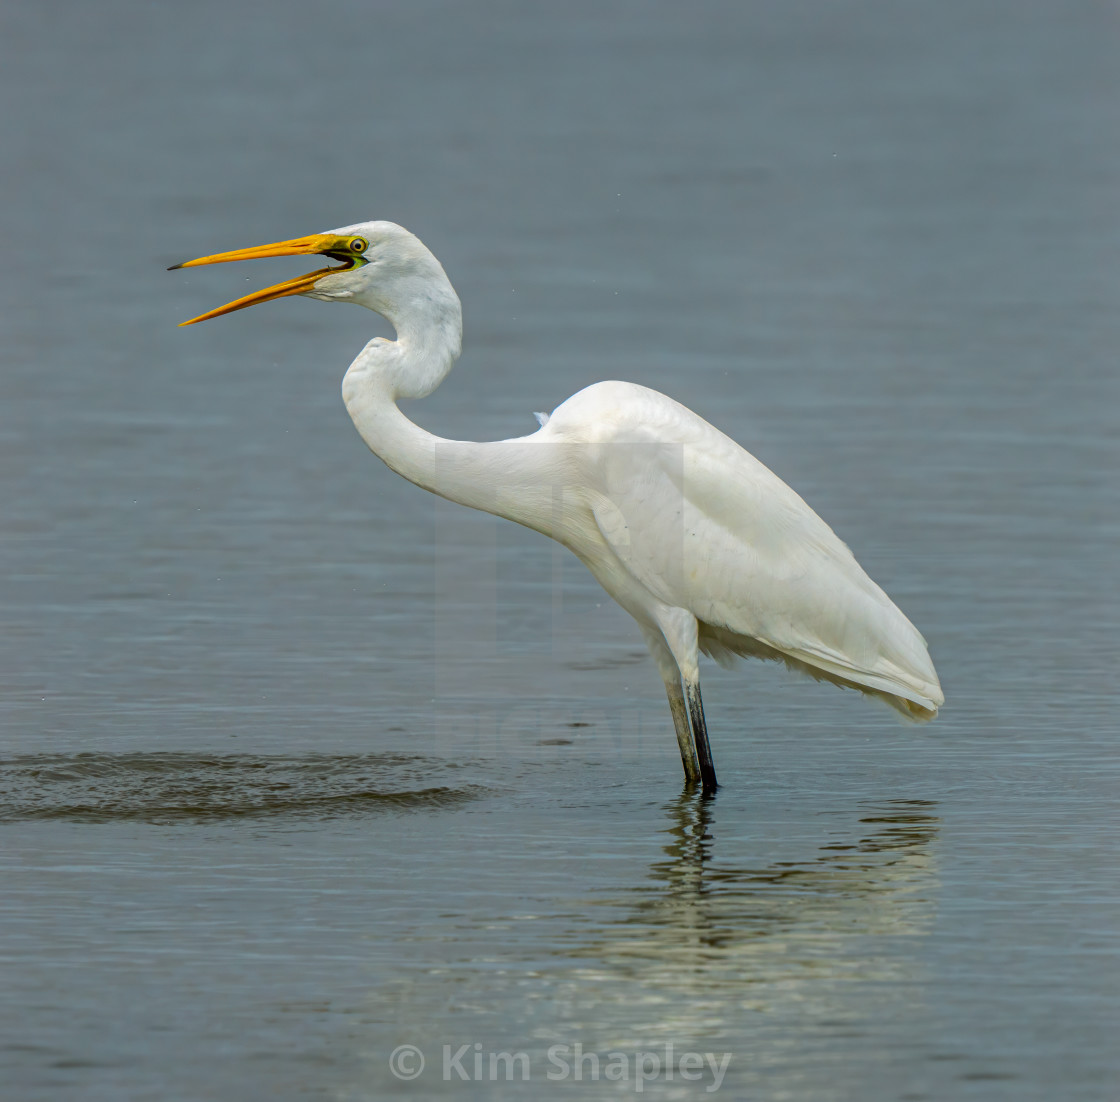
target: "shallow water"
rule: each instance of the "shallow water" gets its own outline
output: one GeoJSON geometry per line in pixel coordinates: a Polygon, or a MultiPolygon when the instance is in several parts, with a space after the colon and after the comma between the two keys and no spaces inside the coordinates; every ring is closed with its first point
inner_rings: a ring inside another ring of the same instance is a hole
{"type": "Polygon", "coordinates": [[[144,5],[124,0],[83,8],[9,3],[2,37],[5,271],[0,704],[0,1078],[4,1100],[515,1095],[643,1093],[666,1099],[707,1092],[726,1053],[719,1094],[756,1099],[1102,1099],[1120,1091],[1116,674],[1118,234],[1117,20],[1099,4],[781,5],[564,4],[268,5],[144,5]],[[176,322],[296,270],[284,261],[164,274],[180,259],[370,218],[393,218],[418,232],[440,257],[465,302],[466,348],[459,368],[413,416],[448,437],[495,438],[532,431],[533,415],[594,380],[621,376],[673,394],[746,445],[813,504],[928,638],[949,702],[935,725],[908,728],[868,701],[761,664],[703,672],[721,791],[713,802],[681,795],[677,753],[659,681],[634,628],[575,563],[531,533],[453,508],[400,481],[367,454],[340,406],[337,381],[363,340],[386,329],[368,314],[287,300],[183,331],[176,322]],[[530,1082],[491,1082],[489,1055],[523,1053],[530,1082]],[[425,1070],[405,1081],[389,1065],[400,1044],[423,1050],[425,1070]]]}

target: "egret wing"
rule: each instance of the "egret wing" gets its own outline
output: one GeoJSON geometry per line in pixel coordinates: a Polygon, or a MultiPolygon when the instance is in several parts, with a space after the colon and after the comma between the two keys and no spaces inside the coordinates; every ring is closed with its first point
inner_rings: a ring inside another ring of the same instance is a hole
{"type": "Polygon", "coordinates": [[[724,647],[744,653],[773,651],[812,670],[880,692],[899,695],[933,711],[944,700],[923,639],[911,623],[861,568],[847,547],[794,491],[740,446],[680,405],[656,394],[660,402],[647,402],[640,418],[597,440],[597,479],[590,504],[601,535],[635,579],[662,603],[688,609],[724,647]]]}

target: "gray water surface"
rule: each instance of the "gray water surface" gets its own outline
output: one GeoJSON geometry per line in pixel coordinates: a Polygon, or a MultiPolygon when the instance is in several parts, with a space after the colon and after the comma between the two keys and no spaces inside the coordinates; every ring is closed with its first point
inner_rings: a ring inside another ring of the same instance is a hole
{"type": "Polygon", "coordinates": [[[685,1081],[678,1054],[729,1055],[719,1094],[755,1100],[1111,1099],[1120,1095],[1120,885],[1117,880],[1118,384],[1120,22],[1100,3],[505,4],[497,3],[44,4],[13,0],[2,15],[0,155],[4,159],[0,579],[0,1095],[6,1100],[409,1098],[635,1094],[637,1068],[660,1067],[642,1093],[665,1100],[714,1093],[715,1072],[685,1081]],[[621,377],[674,395],[752,450],[814,505],[927,637],[949,701],[934,725],[906,728],[874,703],[763,664],[703,672],[720,792],[710,803],[686,795],[662,689],[635,628],[575,562],[534,534],[450,506],[401,481],[367,453],[341,407],[337,385],[351,357],[386,325],[366,312],[289,299],[180,331],[177,322],[299,270],[299,260],[164,273],[182,258],[314,232],[371,217],[404,223],[438,254],[465,302],[465,355],[440,392],[408,412],[433,432],[476,440],[519,435],[582,385],[621,377]],[[464,1082],[442,1054],[524,1053],[531,1082],[464,1082]],[[561,1078],[550,1046],[579,1046],[600,1062],[561,1078]],[[399,1045],[421,1049],[427,1066],[407,1082],[389,1064],[399,1045]],[[613,1052],[629,1078],[604,1077],[613,1052]]]}

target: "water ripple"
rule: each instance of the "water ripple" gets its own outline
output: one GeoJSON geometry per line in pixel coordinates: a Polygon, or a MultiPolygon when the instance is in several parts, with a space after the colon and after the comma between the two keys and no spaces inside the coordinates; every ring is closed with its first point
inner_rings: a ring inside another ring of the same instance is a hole
{"type": "Polygon", "coordinates": [[[24,820],[64,820],[94,823],[132,820],[157,823],[275,817],[318,819],[454,807],[482,796],[487,791],[482,785],[457,783],[457,764],[416,755],[388,754],[275,756],[244,754],[132,753],[82,753],[19,756],[0,760],[0,823],[24,820]]]}

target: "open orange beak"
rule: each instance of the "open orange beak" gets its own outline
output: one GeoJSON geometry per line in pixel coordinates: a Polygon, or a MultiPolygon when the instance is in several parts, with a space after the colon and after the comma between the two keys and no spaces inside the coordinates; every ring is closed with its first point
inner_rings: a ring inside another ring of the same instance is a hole
{"type": "Polygon", "coordinates": [[[315,283],[328,274],[354,267],[361,260],[351,252],[351,244],[356,239],[332,234],[316,234],[296,239],[255,247],[206,256],[173,265],[169,270],[220,263],[277,256],[313,254],[330,256],[344,262],[340,267],[326,267],[252,293],[180,324],[184,326],[216,317],[276,298],[305,293],[313,288],[315,283]]]}

